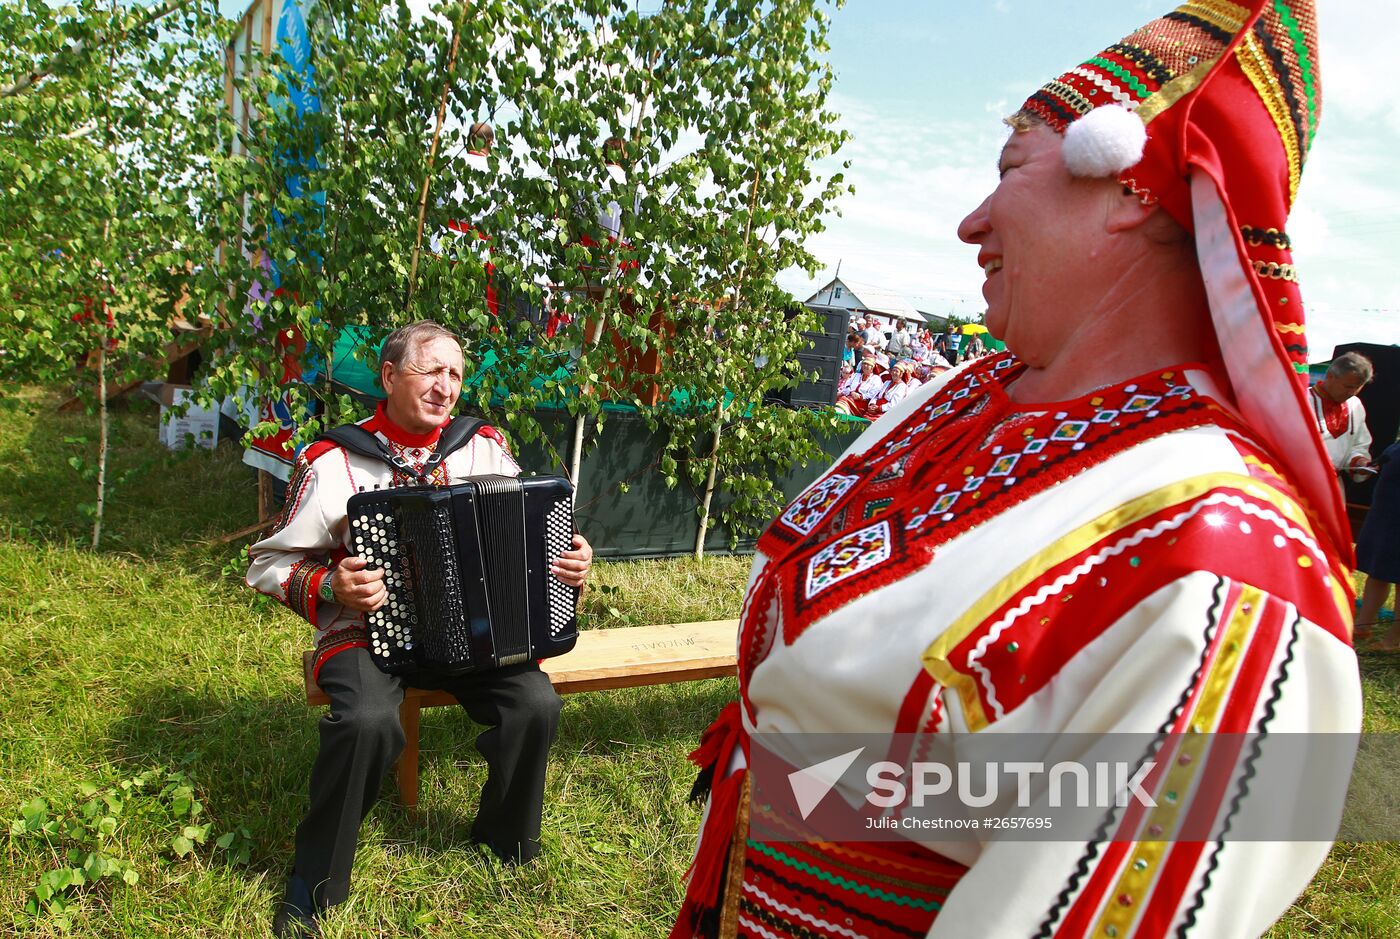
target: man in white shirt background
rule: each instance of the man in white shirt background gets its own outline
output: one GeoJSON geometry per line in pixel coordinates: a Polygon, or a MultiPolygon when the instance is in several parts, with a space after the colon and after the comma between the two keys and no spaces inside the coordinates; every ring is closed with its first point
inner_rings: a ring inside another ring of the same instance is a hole
{"type": "Polygon", "coordinates": [[[1365,408],[1357,395],[1375,376],[1371,361],[1357,352],[1347,352],[1332,361],[1325,376],[1310,389],[1309,400],[1323,444],[1335,470],[1339,473],[1349,472],[1353,480],[1360,481],[1371,468],[1370,452],[1372,437],[1367,425],[1365,408]]]}

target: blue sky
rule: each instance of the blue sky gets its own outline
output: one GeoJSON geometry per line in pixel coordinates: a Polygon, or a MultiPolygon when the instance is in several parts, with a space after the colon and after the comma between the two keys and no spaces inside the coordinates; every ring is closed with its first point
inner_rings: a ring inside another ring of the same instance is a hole
{"type": "MultiPolygon", "coordinates": [[[[983,309],[974,249],[956,240],[956,223],[996,185],[995,160],[1006,133],[999,121],[1041,84],[1172,7],[1172,3],[1112,0],[1001,0],[975,4],[948,0],[853,0],[833,15],[830,60],[837,74],[831,103],[853,138],[841,155],[853,163],[847,175],[858,191],[840,202],[841,215],[807,245],[825,267],[816,282],[792,271],[779,282],[802,299],[841,267],[841,277],[903,291],[920,310],[976,315],[983,309]]],[[[1324,103],[1320,130],[1306,168],[1289,228],[1308,311],[1313,359],[1326,359],[1335,344],[1349,341],[1400,342],[1400,114],[1385,96],[1380,62],[1390,59],[1400,32],[1400,3],[1322,0],[1319,27],[1324,103]]]]}

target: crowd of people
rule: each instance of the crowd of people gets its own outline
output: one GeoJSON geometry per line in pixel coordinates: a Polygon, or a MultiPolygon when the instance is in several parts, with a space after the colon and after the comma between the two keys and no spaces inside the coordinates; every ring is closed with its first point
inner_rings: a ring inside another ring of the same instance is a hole
{"type": "Polygon", "coordinates": [[[936,334],[925,328],[911,326],[906,321],[898,321],[888,335],[877,316],[857,316],[849,325],[839,382],[836,407],[845,413],[868,418],[878,417],[917,388],[963,361],[981,357],[988,351],[977,332],[965,334],[955,325],[950,324],[945,332],[936,334]]]}

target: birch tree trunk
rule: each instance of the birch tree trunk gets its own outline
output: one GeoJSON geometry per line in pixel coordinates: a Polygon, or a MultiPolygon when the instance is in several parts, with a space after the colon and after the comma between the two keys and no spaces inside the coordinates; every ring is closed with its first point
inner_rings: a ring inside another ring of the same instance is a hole
{"type": "Polygon", "coordinates": [[[719,409],[714,427],[711,449],[709,455],[709,466],[707,482],[702,501],[694,552],[695,560],[702,560],[704,555],[704,546],[708,531],[711,505],[716,486],[718,459],[721,443],[726,407],[722,404],[719,409]]]}
{"type": "MultiPolygon", "coordinates": [[[[709,525],[710,511],[717,480],[717,473],[726,405],[723,400],[718,407],[709,459],[709,466],[706,487],[703,495],[694,553],[695,560],[703,559],[704,543],[709,525]]],[[[748,250],[752,234],[752,218],[756,206],[761,168],[756,166],[751,184],[748,221],[746,222],[743,245],[743,263],[733,293],[733,304],[735,311],[739,309],[744,280],[748,265],[748,250]]]]}
{"type": "Polygon", "coordinates": [[[415,292],[417,271],[421,250],[428,196],[445,116],[446,106],[453,79],[461,38],[461,32],[467,12],[467,3],[463,0],[458,18],[453,28],[452,41],[442,90],[436,115],[433,135],[430,145],[427,164],[419,198],[416,234],[404,303],[405,312],[409,309],[415,292]]]}
{"type": "MultiPolygon", "coordinates": [[[[106,375],[106,351],[107,339],[104,328],[98,351],[98,400],[99,422],[99,446],[97,470],[97,489],[92,542],[93,551],[99,550],[105,507],[105,481],[108,456],[109,416],[106,375]]],[[[108,305],[104,302],[102,306],[103,321],[104,325],[108,305]]]]}

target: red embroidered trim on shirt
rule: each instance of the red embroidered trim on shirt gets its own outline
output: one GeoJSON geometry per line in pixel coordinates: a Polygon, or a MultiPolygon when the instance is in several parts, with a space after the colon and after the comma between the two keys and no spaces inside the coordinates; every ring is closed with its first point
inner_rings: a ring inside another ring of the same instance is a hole
{"type": "Polygon", "coordinates": [[[924,404],[867,452],[847,457],[787,509],[761,537],[758,546],[769,558],[781,591],[784,641],[793,643],[812,622],[928,563],[943,544],[1039,493],[1149,439],[1196,426],[1238,426],[1220,406],[1185,383],[1180,369],[1169,369],[1091,393],[1073,401],[1021,410],[1002,390],[1023,368],[1007,353],[981,361],[924,404]]]}
{"type": "Polygon", "coordinates": [[[772,648],[775,632],[769,620],[769,611],[776,593],[776,579],[771,568],[765,568],[750,587],[742,607],[745,614],[740,626],[739,645],[741,653],[739,664],[739,676],[740,696],[751,720],[755,717],[746,689],[749,685],[754,670],[772,648]]]}
{"type": "MultiPolygon", "coordinates": [[[[405,447],[390,439],[388,447],[397,456],[421,471],[430,455],[435,452],[436,444],[425,446],[405,447]]],[[[447,486],[450,481],[446,458],[436,465],[427,478],[427,484],[434,486],[447,486]]],[[[391,486],[419,485],[419,479],[393,469],[391,479],[391,486]]]]}
{"type": "Polygon", "coordinates": [[[308,558],[304,558],[294,564],[284,586],[285,602],[288,607],[300,616],[315,624],[314,620],[315,588],[328,569],[324,563],[308,558]]]}
{"type": "Polygon", "coordinates": [[[1320,393],[1313,387],[1308,390],[1315,400],[1320,411],[1327,434],[1333,438],[1338,438],[1348,431],[1350,424],[1350,410],[1347,401],[1338,402],[1320,393]]]}
{"type": "Polygon", "coordinates": [[[963,675],[975,676],[982,710],[992,720],[997,708],[1007,715],[1054,679],[1082,649],[1149,595],[1172,582],[1202,570],[1259,588],[1269,597],[1287,597],[1306,618],[1335,634],[1345,631],[1324,563],[1315,556],[1316,546],[1290,536],[1291,523],[1278,524],[1276,509],[1269,503],[1238,490],[1221,488],[1159,511],[1122,530],[1111,532],[1082,552],[1043,573],[1012,596],[949,653],[948,664],[963,675]]]}
{"type": "Polygon", "coordinates": [[[417,434],[400,427],[388,417],[385,402],[381,401],[377,406],[375,414],[360,425],[371,432],[381,434],[389,440],[406,448],[417,448],[434,446],[447,423],[451,420],[450,416],[439,426],[425,433],[417,434]]]}
{"type": "Polygon", "coordinates": [[[312,471],[309,461],[299,459],[294,465],[293,474],[288,484],[282,510],[273,529],[274,534],[282,531],[290,522],[301,505],[312,478],[312,471]]]}

